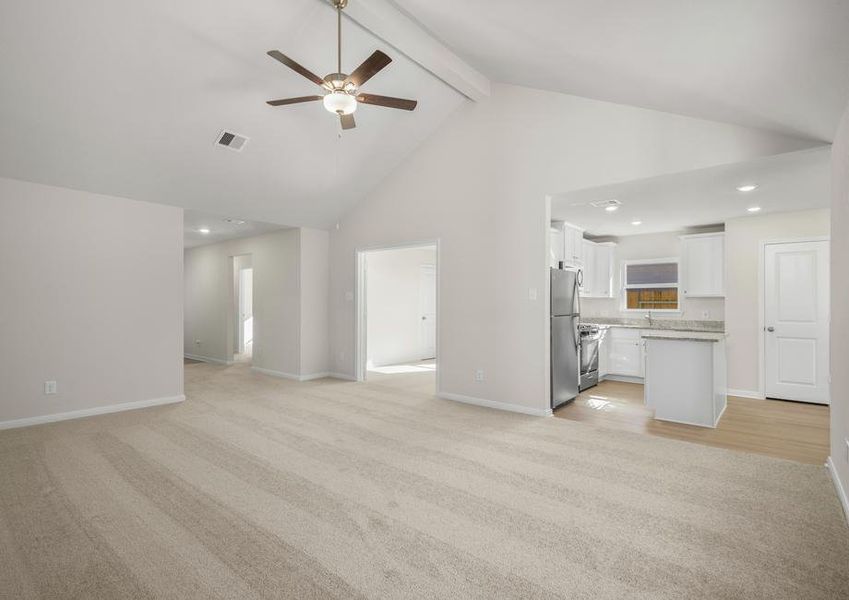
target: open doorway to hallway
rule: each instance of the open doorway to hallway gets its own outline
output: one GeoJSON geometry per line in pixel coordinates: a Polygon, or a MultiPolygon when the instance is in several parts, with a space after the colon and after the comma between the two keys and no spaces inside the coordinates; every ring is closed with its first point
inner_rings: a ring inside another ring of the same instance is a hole
{"type": "Polygon", "coordinates": [[[436,390],[438,339],[438,255],[436,243],[412,246],[378,249],[361,252],[359,257],[360,277],[359,379],[433,394],[436,390]]]}
{"type": "Polygon", "coordinates": [[[233,266],[233,286],[234,300],[233,305],[235,309],[234,320],[234,339],[233,362],[251,363],[253,351],[253,331],[254,327],[253,308],[253,277],[252,254],[232,256],[233,266]]]}

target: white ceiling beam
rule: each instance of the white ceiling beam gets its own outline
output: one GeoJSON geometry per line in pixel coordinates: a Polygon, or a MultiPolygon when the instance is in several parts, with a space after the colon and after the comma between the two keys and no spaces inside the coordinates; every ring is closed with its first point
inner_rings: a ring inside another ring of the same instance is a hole
{"type": "MultiPolygon", "coordinates": [[[[400,52],[445,83],[471,100],[477,100],[490,95],[490,80],[466,63],[439,41],[435,39],[413,19],[391,2],[386,0],[350,0],[343,14],[363,28],[400,52]]],[[[319,0],[327,4],[329,0],[319,0]]]]}

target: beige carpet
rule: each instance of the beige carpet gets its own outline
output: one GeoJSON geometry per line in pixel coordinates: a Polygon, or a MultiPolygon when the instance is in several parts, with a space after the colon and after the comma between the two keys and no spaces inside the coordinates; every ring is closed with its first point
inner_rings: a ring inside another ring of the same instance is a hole
{"type": "Polygon", "coordinates": [[[331,380],[301,384],[251,374],[246,366],[187,365],[187,403],[22,430],[0,432],[0,597],[17,599],[228,598],[483,598],[804,599],[849,598],[849,533],[831,483],[823,468],[593,427],[561,419],[532,418],[437,400],[421,392],[404,392],[390,379],[363,385],[331,380]]]}

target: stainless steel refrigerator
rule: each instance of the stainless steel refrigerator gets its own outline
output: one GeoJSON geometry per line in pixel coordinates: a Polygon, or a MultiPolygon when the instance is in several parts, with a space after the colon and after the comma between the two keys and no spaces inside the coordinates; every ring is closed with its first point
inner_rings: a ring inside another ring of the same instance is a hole
{"type": "Polygon", "coordinates": [[[551,324],[550,328],[551,342],[551,405],[553,409],[575,398],[579,394],[580,372],[580,338],[578,328],[580,313],[579,280],[580,272],[568,270],[551,268],[551,324]]]}

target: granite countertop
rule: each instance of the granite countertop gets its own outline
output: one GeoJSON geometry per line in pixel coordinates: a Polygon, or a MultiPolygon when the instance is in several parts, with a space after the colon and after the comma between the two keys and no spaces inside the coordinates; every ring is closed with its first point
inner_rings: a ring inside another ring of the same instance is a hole
{"type": "Polygon", "coordinates": [[[608,327],[648,330],[655,332],[667,331],[701,333],[724,334],[724,321],[704,321],[692,320],[658,319],[654,320],[650,323],[644,319],[632,319],[609,317],[586,317],[581,319],[581,323],[593,324],[603,328],[608,327]]]}

